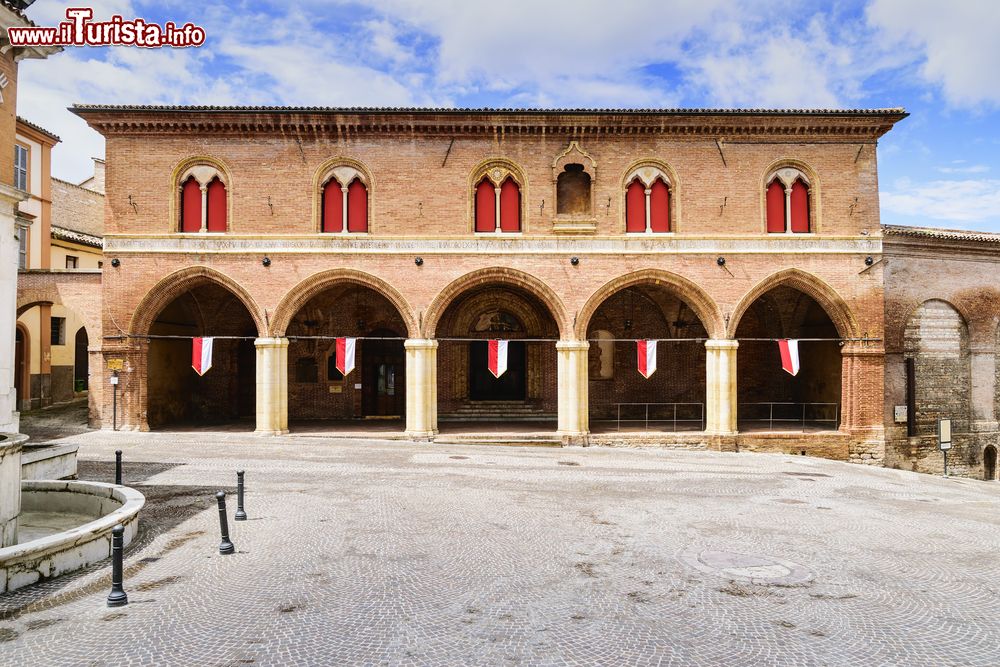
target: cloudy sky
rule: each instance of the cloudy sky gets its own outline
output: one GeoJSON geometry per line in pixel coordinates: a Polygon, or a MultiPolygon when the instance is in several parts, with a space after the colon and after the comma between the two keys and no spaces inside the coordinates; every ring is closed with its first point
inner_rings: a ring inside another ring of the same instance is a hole
{"type": "MultiPolygon", "coordinates": [[[[20,75],[18,113],[64,138],[54,153],[53,175],[78,182],[89,174],[91,155],[103,155],[102,139],[64,108],[73,103],[345,105],[695,107],[904,107],[913,114],[882,140],[879,147],[883,222],[1000,231],[1000,3],[987,0],[871,0],[863,2],[675,0],[511,0],[495,4],[470,0],[318,0],[280,1],[99,0],[91,5],[99,17],[118,13],[159,23],[191,21],[207,29],[207,43],[198,49],[71,48],[45,61],[24,61],[20,75]]],[[[68,6],[88,3],[39,0],[27,12],[38,25],[56,25],[68,6]]]]}

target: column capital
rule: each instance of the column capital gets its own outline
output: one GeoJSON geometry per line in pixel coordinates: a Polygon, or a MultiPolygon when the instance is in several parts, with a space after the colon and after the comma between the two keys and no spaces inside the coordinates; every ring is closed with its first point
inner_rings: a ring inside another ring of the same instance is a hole
{"type": "Polygon", "coordinates": [[[289,343],[288,338],[259,337],[254,340],[255,347],[259,349],[266,348],[281,348],[288,347],[289,343]]]}
{"type": "Polygon", "coordinates": [[[589,341],[565,340],[560,340],[556,342],[556,349],[559,351],[585,351],[589,350],[590,345],[589,341]]]}
{"type": "Polygon", "coordinates": [[[709,339],[704,342],[707,350],[713,350],[735,349],[739,347],[739,341],[732,339],[709,339]]]}
{"type": "Polygon", "coordinates": [[[437,349],[439,345],[439,341],[435,339],[406,339],[404,342],[404,348],[417,350],[420,349],[437,349]]]}

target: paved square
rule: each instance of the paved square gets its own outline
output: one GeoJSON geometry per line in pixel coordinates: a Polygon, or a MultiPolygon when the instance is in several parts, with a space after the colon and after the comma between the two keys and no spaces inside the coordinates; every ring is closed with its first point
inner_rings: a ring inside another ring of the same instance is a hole
{"type": "Polygon", "coordinates": [[[259,438],[240,434],[91,433],[64,438],[81,444],[81,477],[109,479],[116,447],[125,450],[126,480],[148,495],[143,532],[126,559],[127,608],[106,609],[110,570],[106,565],[0,597],[0,662],[10,665],[267,665],[358,664],[429,665],[697,664],[706,665],[1000,665],[1000,485],[856,466],[803,457],[648,450],[513,448],[358,441],[318,437],[259,438]],[[213,490],[232,487],[240,467],[247,471],[249,521],[229,524],[238,553],[221,557],[213,490]]]}

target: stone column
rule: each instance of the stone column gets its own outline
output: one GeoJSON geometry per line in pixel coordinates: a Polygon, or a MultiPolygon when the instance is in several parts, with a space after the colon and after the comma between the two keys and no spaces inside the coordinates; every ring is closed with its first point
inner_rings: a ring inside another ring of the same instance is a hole
{"type": "Polygon", "coordinates": [[[995,348],[990,344],[983,345],[971,344],[970,348],[971,382],[972,430],[979,432],[991,432],[999,430],[995,412],[996,360],[995,348]]]}
{"type": "Polygon", "coordinates": [[[725,339],[709,339],[705,344],[707,352],[706,365],[706,432],[715,435],[731,435],[737,433],[737,357],[738,341],[725,339]]]}
{"type": "MultiPolygon", "coordinates": [[[[19,425],[19,412],[16,405],[16,392],[13,386],[14,370],[18,264],[18,233],[27,233],[26,229],[18,229],[15,220],[15,204],[27,198],[28,194],[5,184],[0,184],[0,432],[17,432],[19,425]]],[[[25,369],[26,374],[30,374],[30,369],[25,369]]]]}
{"type": "Polygon", "coordinates": [[[437,357],[438,341],[431,339],[407,339],[404,344],[406,355],[406,435],[415,440],[429,440],[438,433],[437,420],[437,357]]]}
{"type": "Polygon", "coordinates": [[[558,393],[558,434],[571,444],[583,444],[589,432],[589,395],[588,391],[589,341],[558,341],[556,345],[557,357],[558,393]]]}
{"type": "Polygon", "coordinates": [[[287,338],[259,338],[255,339],[256,357],[256,433],[263,435],[282,435],[288,433],[288,366],[287,355],[289,342],[287,338]]]}

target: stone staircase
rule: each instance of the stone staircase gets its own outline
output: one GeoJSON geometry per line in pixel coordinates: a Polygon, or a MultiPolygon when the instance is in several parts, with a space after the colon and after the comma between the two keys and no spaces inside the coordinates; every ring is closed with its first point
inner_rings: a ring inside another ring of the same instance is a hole
{"type": "Polygon", "coordinates": [[[467,401],[457,409],[448,413],[439,415],[439,421],[488,422],[520,422],[543,421],[555,421],[557,417],[556,413],[545,412],[539,407],[523,401],[467,401]]]}

